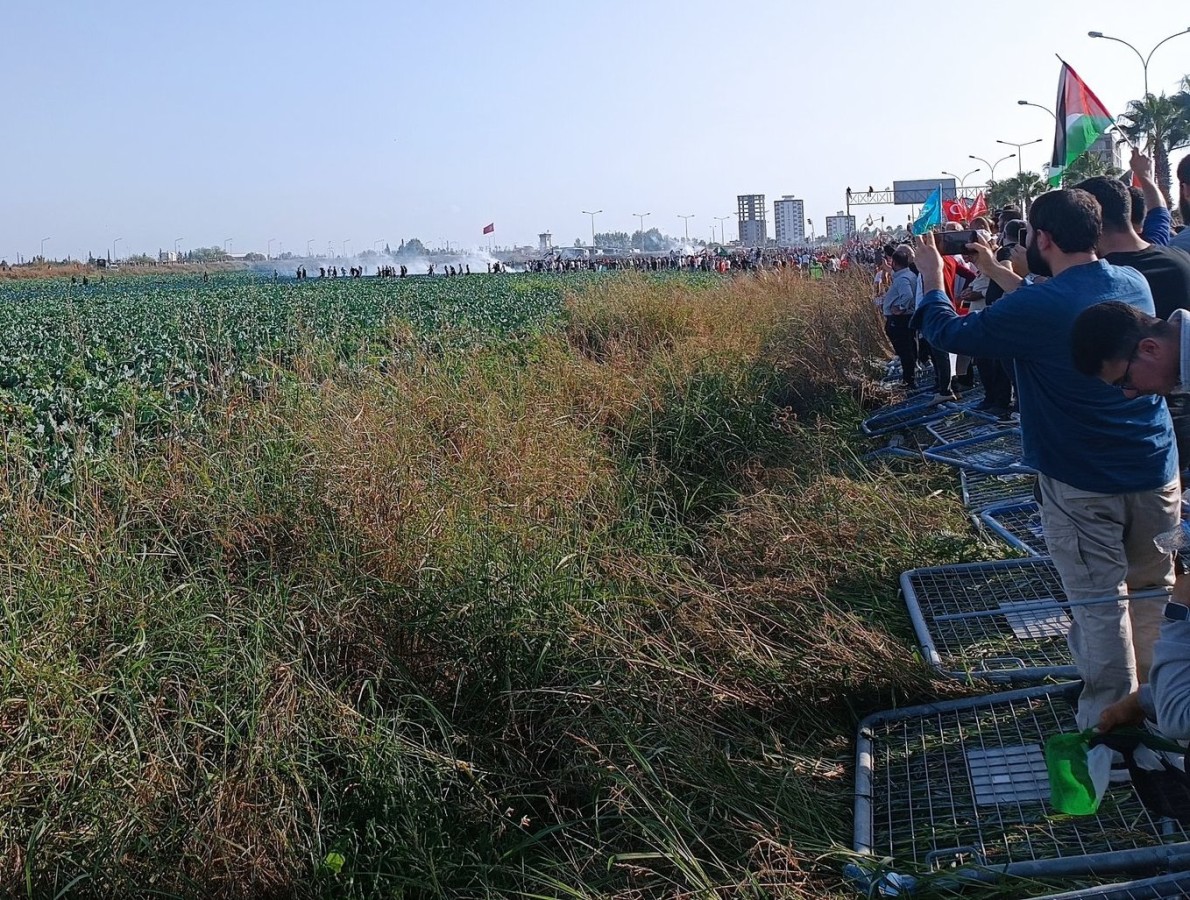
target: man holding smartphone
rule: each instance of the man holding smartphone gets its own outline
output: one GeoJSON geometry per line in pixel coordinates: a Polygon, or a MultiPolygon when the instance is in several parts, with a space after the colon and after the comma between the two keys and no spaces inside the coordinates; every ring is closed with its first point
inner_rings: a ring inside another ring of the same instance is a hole
{"type": "Polygon", "coordinates": [[[1151,315],[1154,309],[1150,289],[1140,273],[1099,260],[1095,252],[1101,229],[1100,208],[1093,197],[1080,190],[1055,190],[1038,197],[1030,211],[1026,253],[1031,272],[1048,277],[1044,283],[1026,285],[1011,269],[999,264],[984,241],[969,245],[983,271],[1007,293],[987,310],[958,318],[942,290],[941,260],[929,235],[917,242],[916,260],[926,291],[921,304],[923,329],[932,344],[949,351],[1012,360],[1016,375],[1023,436],[1023,462],[1037,471],[1045,540],[1067,596],[1073,600],[1119,596],[1119,602],[1071,607],[1073,623],[1067,638],[1083,683],[1076,717],[1080,729],[1093,727],[1106,707],[1131,694],[1147,676],[1162,615],[1156,604],[1128,604],[1129,591],[1174,584],[1172,558],[1155,547],[1154,536],[1175,526],[1179,509],[1179,487],[1170,418],[1162,402],[1151,398],[1128,399],[1120,391],[1075,369],[1069,347],[1075,317],[1085,308],[1109,299],[1132,303],[1151,315]]]}

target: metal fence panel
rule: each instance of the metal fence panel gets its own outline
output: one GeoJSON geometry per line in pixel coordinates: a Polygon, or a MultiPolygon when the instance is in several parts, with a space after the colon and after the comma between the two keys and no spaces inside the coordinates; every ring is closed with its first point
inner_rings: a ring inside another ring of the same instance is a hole
{"type": "Polygon", "coordinates": [[[996,417],[978,410],[963,410],[965,411],[925,425],[926,430],[941,444],[952,443],[993,433],[1006,427],[1003,423],[999,423],[996,417]]]}
{"type": "Polygon", "coordinates": [[[987,528],[1013,547],[1034,556],[1046,556],[1048,551],[1043,532],[1040,514],[1040,508],[1034,500],[1025,502],[991,506],[980,513],[980,520],[987,528]]]}
{"type": "Polygon", "coordinates": [[[941,672],[960,679],[977,677],[993,681],[1036,681],[1048,678],[1075,678],[1077,674],[1065,637],[1069,622],[1064,606],[1066,599],[1058,574],[1048,557],[973,563],[915,569],[901,574],[900,584],[925,660],[941,672]]]}
{"type": "Polygon", "coordinates": [[[991,474],[1024,474],[1033,473],[1032,469],[1021,462],[1022,450],[1020,429],[1016,427],[1006,427],[994,433],[929,448],[922,452],[926,458],[964,469],[991,474]]]}
{"type": "Polygon", "coordinates": [[[881,409],[864,420],[861,425],[861,431],[870,436],[879,436],[915,427],[953,415],[959,407],[953,403],[930,405],[931,394],[927,392],[909,398],[881,409]]]}
{"type": "Polygon", "coordinates": [[[1032,900],[1163,900],[1163,898],[1177,898],[1190,897],[1190,872],[1177,872],[1155,877],[1111,884],[1036,897],[1032,900]]]}
{"type": "Polygon", "coordinates": [[[993,881],[1007,876],[1040,879],[1149,874],[1190,868],[1190,834],[1174,820],[1152,818],[1130,784],[1112,785],[1095,815],[1076,817],[1057,814],[1050,804],[1044,765],[1037,766],[1036,753],[1050,735],[1077,730],[1073,705],[1079,686],[1058,684],[879,713],[859,724],[857,744],[854,851],[860,856],[845,869],[869,895],[907,893],[930,884],[945,888],[966,881],[993,881]],[[991,759],[998,768],[997,780],[1009,779],[1013,790],[999,789],[991,796],[978,796],[979,772],[991,759]]]}
{"type": "Polygon", "coordinates": [[[968,509],[977,512],[991,506],[1032,500],[1034,479],[1032,475],[989,475],[984,473],[960,470],[962,501],[968,509]]]}

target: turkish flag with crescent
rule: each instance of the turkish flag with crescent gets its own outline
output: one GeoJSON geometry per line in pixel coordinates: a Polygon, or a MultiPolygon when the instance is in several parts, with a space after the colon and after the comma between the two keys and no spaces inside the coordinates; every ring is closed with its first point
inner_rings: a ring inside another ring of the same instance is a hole
{"type": "Polygon", "coordinates": [[[964,222],[968,220],[968,215],[966,206],[964,200],[955,198],[943,201],[943,210],[946,222],[964,222]]]}

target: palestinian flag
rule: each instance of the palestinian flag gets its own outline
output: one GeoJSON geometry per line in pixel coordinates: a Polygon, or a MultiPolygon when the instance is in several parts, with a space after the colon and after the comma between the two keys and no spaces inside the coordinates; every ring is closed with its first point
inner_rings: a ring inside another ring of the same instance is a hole
{"type": "Polygon", "coordinates": [[[1059,81],[1056,109],[1056,128],[1054,149],[1049,171],[1049,184],[1056,188],[1060,183],[1064,170],[1088,149],[1115,121],[1102,102],[1069,65],[1063,61],[1059,81]]]}

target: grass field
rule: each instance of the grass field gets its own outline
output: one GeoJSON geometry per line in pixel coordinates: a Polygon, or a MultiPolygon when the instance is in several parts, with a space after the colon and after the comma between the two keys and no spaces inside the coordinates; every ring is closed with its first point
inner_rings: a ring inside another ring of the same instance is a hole
{"type": "Polygon", "coordinates": [[[0,541],[0,894],[43,896],[774,898],[846,895],[838,873],[851,830],[851,732],[863,713],[945,692],[917,662],[895,589],[900,570],[975,556],[950,476],[865,469],[857,460],[865,365],[886,353],[863,280],[644,278],[622,275],[262,283],[243,277],[113,281],[86,288],[43,282],[0,287],[0,403],[6,437],[0,541]]]}

